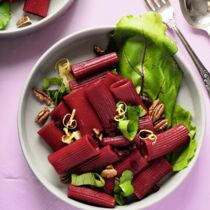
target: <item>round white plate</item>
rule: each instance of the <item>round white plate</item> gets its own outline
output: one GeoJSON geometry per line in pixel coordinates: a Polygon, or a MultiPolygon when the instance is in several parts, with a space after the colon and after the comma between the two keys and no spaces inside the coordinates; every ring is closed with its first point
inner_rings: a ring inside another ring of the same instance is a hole
{"type": "Polygon", "coordinates": [[[61,14],[72,4],[74,0],[51,0],[50,3],[49,7],[48,14],[45,18],[42,18],[38,16],[27,13],[26,14],[23,10],[24,1],[19,1],[12,4],[11,5],[11,14],[12,12],[11,18],[8,25],[7,26],[4,30],[0,30],[0,38],[14,37],[20,35],[28,33],[33,31],[41,27],[42,27],[54,19],[61,14]],[[16,28],[16,23],[23,15],[28,15],[31,19],[32,20],[32,24],[28,26],[20,28],[16,28]]]}
{"type": "MultiPolygon", "coordinates": [[[[53,168],[48,162],[47,158],[51,151],[44,141],[39,138],[37,132],[40,128],[34,121],[35,117],[42,107],[38,101],[32,96],[32,88],[40,86],[41,79],[47,76],[54,74],[54,65],[59,58],[65,57],[69,58],[72,63],[74,63],[94,56],[93,49],[93,45],[97,44],[102,47],[105,48],[108,42],[109,33],[114,27],[102,27],[98,28],[85,30],[71,35],[63,39],[53,46],[41,57],[32,70],[26,83],[20,101],[18,115],[18,125],[20,142],[26,159],[33,172],[44,186],[57,197],[69,204],[82,209],[92,210],[105,209],[107,208],[94,207],[68,198],[66,194],[67,186],[61,183],[60,182],[58,176],[53,168]]],[[[177,187],[178,187],[190,172],[198,157],[203,140],[205,125],[205,108],[201,93],[199,91],[199,85],[197,79],[190,73],[190,69],[186,67],[181,59],[177,57],[177,60],[184,72],[184,78],[178,98],[178,103],[191,112],[193,116],[193,122],[197,127],[197,131],[196,138],[198,142],[198,148],[195,156],[187,168],[183,170],[169,179],[165,180],[159,191],[151,195],[140,201],[124,206],[118,206],[117,209],[131,210],[141,209],[145,208],[159,201],[165,197],[177,187]]]]}

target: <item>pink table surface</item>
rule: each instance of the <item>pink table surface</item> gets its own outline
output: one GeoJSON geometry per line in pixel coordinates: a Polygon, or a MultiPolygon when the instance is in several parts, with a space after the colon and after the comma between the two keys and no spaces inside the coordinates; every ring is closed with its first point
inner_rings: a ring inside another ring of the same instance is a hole
{"type": "MultiPolygon", "coordinates": [[[[65,14],[49,25],[31,34],[25,36],[9,39],[0,39],[0,97],[1,103],[0,107],[1,137],[0,144],[1,148],[0,155],[0,210],[72,210],[76,208],[67,205],[55,197],[42,186],[30,170],[24,157],[19,143],[17,125],[17,114],[19,99],[25,81],[30,71],[41,55],[53,44],[63,37],[68,35],[74,32],[85,28],[106,25],[114,25],[122,16],[130,14],[136,15],[145,12],[146,10],[143,0],[75,0],[75,2],[68,10],[65,14]]],[[[198,160],[190,175],[186,179],[177,189],[166,198],[148,209],[149,210],[210,210],[210,143],[209,139],[210,135],[210,130],[208,126],[210,122],[210,108],[209,99],[205,91],[199,75],[185,50],[175,36],[174,37],[178,44],[180,54],[200,82],[201,91],[203,92],[207,110],[207,127],[205,135],[205,141],[198,160]]],[[[210,38],[203,32],[191,28],[185,21],[180,10],[178,0],[173,0],[172,2],[175,8],[176,18],[178,25],[185,35],[193,48],[206,66],[210,70],[210,38]]]]}

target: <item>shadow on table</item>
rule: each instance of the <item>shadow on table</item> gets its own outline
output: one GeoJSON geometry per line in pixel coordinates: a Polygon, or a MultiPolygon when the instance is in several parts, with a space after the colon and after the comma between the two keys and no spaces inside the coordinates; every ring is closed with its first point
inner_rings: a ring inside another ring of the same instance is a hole
{"type": "Polygon", "coordinates": [[[11,65],[15,65],[25,60],[29,60],[33,58],[38,58],[51,46],[57,41],[63,37],[71,27],[73,20],[74,15],[78,4],[76,0],[74,2],[64,13],[64,14],[59,17],[55,20],[49,24],[31,33],[17,37],[17,38],[0,39],[0,65],[2,69],[5,66],[11,65]]]}

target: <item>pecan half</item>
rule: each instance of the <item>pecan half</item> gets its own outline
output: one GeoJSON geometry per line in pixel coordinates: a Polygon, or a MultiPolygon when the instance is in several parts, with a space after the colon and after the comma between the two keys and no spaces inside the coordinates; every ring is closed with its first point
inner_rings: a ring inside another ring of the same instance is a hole
{"type": "Polygon", "coordinates": [[[44,125],[48,118],[50,113],[50,111],[46,106],[44,109],[39,112],[35,120],[40,126],[44,125]]]}
{"type": "Polygon", "coordinates": [[[105,51],[98,46],[96,45],[94,45],[93,48],[96,55],[100,56],[105,54],[105,51]]]}
{"type": "Polygon", "coordinates": [[[60,181],[65,184],[69,184],[71,181],[71,173],[67,172],[66,172],[60,175],[60,181]]]}
{"type": "Polygon", "coordinates": [[[155,124],[154,128],[156,132],[161,132],[167,129],[168,125],[168,120],[166,119],[162,119],[158,120],[155,124]]]}
{"type": "Polygon", "coordinates": [[[39,101],[48,105],[54,104],[53,103],[53,101],[49,95],[48,95],[44,92],[38,89],[33,89],[33,92],[35,96],[39,101]]]}
{"type": "Polygon", "coordinates": [[[157,100],[154,100],[152,104],[149,108],[149,115],[151,115],[156,106],[160,103],[159,99],[155,99],[157,100]]]}
{"type": "Polygon", "coordinates": [[[31,20],[28,16],[24,16],[22,17],[18,20],[16,24],[17,28],[24,27],[28,25],[32,24],[31,20]]]}
{"type": "Polygon", "coordinates": [[[94,128],[93,127],[93,132],[95,137],[99,140],[101,141],[103,137],[103,133],[101,133],[98,129],[94,128]]]}
{"type": "Polygon", "coordinates": [[[156,100],[155,100],[149,109],[149,114],[152,120],[152,122],[155,122],[160,119],[163,114],[164,114],[164,108],[165,108],[164,104],[160,103],[159,99],[158,99],[156,100]]]}
{"type": "Polygon", "coordinates": [[[105,168],[107,169],[105,169],[101,172],[101,176],[104,178],[112,178],[116,176],[117,174],[117,170],[115,169],[114,168],[112,165],[109,165],[105,168]]]}

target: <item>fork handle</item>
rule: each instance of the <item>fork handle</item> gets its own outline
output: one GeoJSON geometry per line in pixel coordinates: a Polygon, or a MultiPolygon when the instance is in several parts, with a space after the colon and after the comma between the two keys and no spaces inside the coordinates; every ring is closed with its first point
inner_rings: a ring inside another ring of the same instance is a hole
{"type": "Polygon", "coordinates": [[[182,33],[176,25],[174,25],[173,28],[177,35],[180,39],[183,44],[191,57],[195,65],[199,71],[200,74],[202,78],[208,93],[210,98],[210,74],[203,64],[202,63],[189,44],[182,33]]]}

